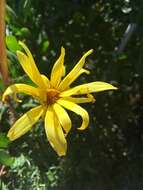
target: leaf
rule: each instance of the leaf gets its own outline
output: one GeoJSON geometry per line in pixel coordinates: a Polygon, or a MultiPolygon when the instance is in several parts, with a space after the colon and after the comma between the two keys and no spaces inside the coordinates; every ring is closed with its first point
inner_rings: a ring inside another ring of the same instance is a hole
{"type": "Polygon", "coordinates": [[[31,34],[30,30],[26,27],[22,27],[21,29],[16,32],[16,36],[18,36],[27,37],[31,35],[31,34]]]}
{"type": "Polygon", "coordinates": [[[12,166],[12,165],[14,162],[14,158],[9,155],[6,151],[2,150],[0,150],[0,163],[7,166],[12,166]]]}
{"type": "Polygon", "coordinates": [[[15,12],[11,7],[6,4],[6,14],[5,19],[8,24],[10,24],[12,17],[14,20],[17,16],[15,12]]]}
{"type": "Polygon", "coordinates": [[[26,8],[29,4],[29,0],[25,0],[24,5],[23,7],[26,8]]]}
{"type": "Polygon", "coordinates": [[[1,179],[0,180],[0,190],[8,190],[7,186],[5,185],[1,179]]]}
{"type": "Polygon", "coordinates": [[[10,35],[12,36],[6,36],[6,44],[8,49],[14,53],[18,50],[20,50],[20,47],[17,40],[14,36],[10,35]]]}
{"type": "Polygon", "coordinates": [[[49,46],[49,41],[47,39],[44,43],[43,41],[42,51],[45,53],[47,50],[49,46]]]}
{"type": "Polygon", "coordinates": [[[13,170],[14,168],[23,167],[25,163],[29,163],[25,156],[22,154],[20,156],[15,158],[14,161],[13,165],[12,166],[13,170]]]}
{"type": "Polygon", "coordinates": [[[8,14],[13,17],[16,17],[16,13],[15,12],[10,6],[6,5],[6,10],[7,14],[8,14]]]}
{"type": "Polygon", "coordinates": [[[0,133],[0,148],[7,148],[8,145],[10,141],[9,140],[4,133],[0,133]]]}

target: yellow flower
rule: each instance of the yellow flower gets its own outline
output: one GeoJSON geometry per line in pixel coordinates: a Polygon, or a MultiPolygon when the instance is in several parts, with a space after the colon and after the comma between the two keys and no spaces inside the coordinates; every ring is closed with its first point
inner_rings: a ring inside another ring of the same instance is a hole
{"type": "Polygon", "coordinates": [[[83,73],[89,74],[89,70],[83,69],[85,62],[86,57],[91,54],[93,50],[86,52],[71,71],[65,77],[65,69],[64,62],[65,50],[62,46],[60,55],[55,63],[52,69],[51,75],[49,80],[45,75],[40,74],[37,68],[32,55],[30,51],[24,43],[20,42],[19,43],[23,48],[26,52],[17,51],[17,54],[19,61],[25,72],[29,77],[36,85],[38,87],[34,87],[26,84],[14,84],[8,87],[5,91],[3,95],[3,101],[5,101],[8,95],[13,94],[16,99],[16,93],[24,93],[29,95],[39,101],[39,105],[31,109],[20,118],[14,124],[10,129],[7,136],[12,141],[18,138],[23,135],[32,128],[33,125],[39,120],[41,116],[45,118],[45,129],[48,140],[51,145],[60,157],[61,156],[66,154],[67,148],[66,136],[69,132],[71,128],[71,120],[66,110],[65,109],[72,111],[81,116],[82,120],[82,125],[77,129],[82,130],[87,128],[89,121],[89,116],[87,111],[77,104],[81,103],[94,102],[95,100],[93,96],[89,93],[104,91],[105,90],[113,90],[117,89],[117,88],[107,83],[98,81],[80,85],[70,88],[71,83],[72,83],[83,73]],[[80,95],[80,97],[77,96],[80,95]]]}

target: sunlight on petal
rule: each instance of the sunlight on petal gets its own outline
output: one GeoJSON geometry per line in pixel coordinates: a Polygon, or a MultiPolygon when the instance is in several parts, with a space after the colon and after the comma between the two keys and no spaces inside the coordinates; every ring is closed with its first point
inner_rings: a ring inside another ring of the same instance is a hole
{"type": "Polygon", "coordinates": [[[77,114],[81,116],[82,120],[82,124],[80,128],[77,129],[82,130],[83,130],[87,128],[89,121],[89,116],[87,111],[80,106],[74,103],[63,99],[60,99],[56,102],[58,103],[62,106],[71,111],[76,113],[77,114]]]}
{"type": "Polygon", "coordinates": [[[66,68],[64,64],[63,66],[62,73],[62,77],[64,77],[66,73],[66,68]]]}
{"type": "Polygon", "coordinates": [[[46,88],[47,86],[47,89],[50,88],[51,84],[50,86],[50,82],[48,78],[46,78],[48,77],[42,74],[41,76],[44,82],[46,88]]]}
{"type": "Polygon", "coordinates": [[[87,70],[82,68],[77,74],[73,76],[73,77],[69,82],[68,84],[69,86],[66,87],[67,90],[70,86],[71,83],[72,84],[78,77],[84,73],[89,75],[90,73],[91,72],[87,70]]]}
{"type": "Polygon", "coordinates": [[[61,54],[57,61],[55,63],[52,70],[51,74],[51,78],[50,82],[51,80],[51,85],[56,88],[57,88],[57,87],[61,81],[61,79],[63,75],[64,74],[65,74],[64,60],[65,54],[65,50],[62,46],[61,48],[61,54]]]}
{"type": "Polygon", "coordinates": [[[43,88],[45,88],[45,86],[39,71],[38,70],[38,69],[35,63],[32,55],[30,51],[26,45],[22,42],[20,41],[19,43],[23,48],[27,54],[27,56],[23,53],[21,51],[17,51],[17,54],[19,61],[27,75],[29,76],[32,81],[40,87],[43,88]]]}
{"type": "Polygon", "coordinates": [[[10,129],[7,135],[10,140],[12,141],[18,138],[28,132],[32,127],[39,119],[41,116],[43,112],[43,106],[39,105],[41,106],[38,106],[30,110],[26,113],[19,119],[18,119],[10,129]]]}
{"type": "Polygon", "coordinates": [[[18,93],[24,93],[28,95],[30,95],[34,97],[38,97],[42,95],[42,91],[41,91],[36,88],[29,85],[23,84],[15,84],[10,86],[5,90],[4,94],[3,92],[2,101],[5,101],[8,95],[14,94],[14,96],[18,93]]]}
{"type": "Polygon", "coordinates": [[[95,92],[99,92],[109,90],[117,90],[117,88],[110,84],[109,83],[97,81],[98,82],[93,82],[77,86],[70,89],[61,93],[60,96],[60,97],[64,97],[74,95],[78,95],[87,94],[95,92]]]}
{"type": "Polygon", "coordinates": [[[95,101],[95,99],[93,95],[89,94],[88,93],[87,97],[79,97],[81,98],[75,97],[66,97],[62,99],[67,100],[78,104],[79,103],[90,103],[88,102],[94,103],[95,101]]]}
{"type": "Polygon", "coordinates": [[[15,52],[17,53],[17,56],[20,63],[22,67],[25,72],[30,78],[31,79],[32,79],[31,72],[31,66],[30,66],[28,57],[22,52],[20,51],[15,52]]]}
{"type": "Polygon", "coordinates": [[[68,87],[79,75],[79,73],[83,66],[84,66],[86,57],[92,53],[93,51],[92,49],[90,50],[84,54],[77,64],[75,66],[70,72],[66,77],[65,75],[65,77],[61,82],[58,88],[58,89],[62,91],[68,87]]]}
{"type": "Polygon", "coordinates": [[[53,106],[53,108],[56,114],[59,121],[63,128],[66,133],[67,134],[68,134],[71,128],[72,122],[71,124],[71,120],[66,110],[58,104],[56,102],[53,106]]]}
{"type": "Polygon", "coordinates": [[[66,154],[67,148],[67,143],[61,126],[58,120],[57,119],[57,118],[54,111],[51,106],[49,106],[46,113],[45,120],[45,129],[47,137],[49,142],[53,148],[57,153],[60,156],[62,156],[66,154]]]}

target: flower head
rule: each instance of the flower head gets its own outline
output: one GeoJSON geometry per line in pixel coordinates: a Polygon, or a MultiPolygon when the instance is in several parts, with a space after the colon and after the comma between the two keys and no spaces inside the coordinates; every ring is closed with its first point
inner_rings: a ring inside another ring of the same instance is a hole
{"type": "Polygon", "coordinates": [[[32,55],[30,51],[27,47],[23,42],[18,42],[23,48],[25,52],[17,51],[17,56],[22,67],[31,80],[35,83],[37,87],[35,87],[25,84],[14,84],[8,87],[5,91],[3,95],[3,101],[5,101],[8,95],[13,94],[16,98],[16,94],[21,92],[29,95],[39,101],[39,105],[31,109],[16,121],[13,125],[8,132],[8,138],[12,141],[18,138],[23,135],[30,130],[35,123],[43,116],[45,121],[45,129],[48,140],[51,145],[56,152],[60,156],[65,155],[67,150],[67,145],[66,136],[69,132],[72,125],[71,120],[66,110],[66,109],[76,113],[82,118],[82,125],[77,129],[82,130],[87,128],[89,121],[89,116],[87,111],[77,104],[90,102],[94,102],[95,100],[91,93],[103,91],[108,90],[116,90],[117,88],[112,85],[108,83],[98,81],[80,85],[70,88],[70,86],[81,74],[85,73],[89,74],[89,71],[83,68],[85,61],[86,57],[94,51],[92,50],[87,51],[81,58],[72,70],[65,77],[65,69],[64,62],[65,50],[62,46],[60,55],[55,63],[52,69],[50,79],[40,73],[37,68],[32,55]]]}

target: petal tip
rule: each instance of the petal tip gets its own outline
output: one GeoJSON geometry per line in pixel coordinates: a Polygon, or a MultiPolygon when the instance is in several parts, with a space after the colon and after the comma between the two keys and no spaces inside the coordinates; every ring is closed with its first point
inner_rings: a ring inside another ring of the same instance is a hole
{"type": "Polygon", "coordinates": [[[61,49],[61,53],[63,54],[64,57],[65,55],[65,49],[62,45],[61,49]]]}
{"type": "Polygon", "coordinates": [[[19,40],[18,43],[19,45],[23,47],[23,42],[19,40]]]}
{"type": "Polygon", "coordinates": [[[77,129],[81,131],[85,130],[88,126],[89,125],[85,126],[82,126],[78,128],[77,129]]]}
{"type": "Polygon", "coordinates": [[[58,154],[58,156],[63,157],[61,156],[66,156],[66,152],[61,152],[56,154],[58,154]]]}
{"type": "Polygon", "coordinates": [[[65,50],[66,49],[62,46],[61,45],[61,50],[65,50]]]}
{"type": "Polygon", "coordinates": [[[118,90],[118,88],[114,86],[112,86],[113,88],[111,89],[115,90],[118,90]]]}
{"type": "Polygon", "coordinates": [[[3,103],[7,103],[8,101],[8,95],[3,94],[2,97],[2,101],[3,103]]]}
{"type": "Polygon", "coordinates": [[[18,41],[19,45],[22,45],[24,43],[20,40],[18,41]]]}
{"type": "Polygon", "coordinates": [[[87,52],[85,55],[87,56],[93,53],[93,51],[95,50],[91,49],[88,51],[87,52]]]}
{"type": "Polygon", "coordinates": [[[17,57],[25,56],[26,55],[22,52],[18,50],[16,52],[17,57]]]}
{"type": "Polygon", "coordinates": [[[14,141],[16,139],[13,138],[12,131],[10,129],[7,135],[7,136],[10,141],[14,141]]]}

